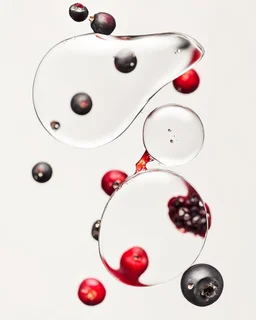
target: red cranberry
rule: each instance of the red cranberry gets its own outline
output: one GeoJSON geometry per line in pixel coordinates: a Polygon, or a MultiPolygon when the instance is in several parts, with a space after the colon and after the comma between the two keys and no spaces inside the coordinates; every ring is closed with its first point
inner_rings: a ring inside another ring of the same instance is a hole
{"type": "Polygon", "coordinates": [[[134,278],[138,279],[140,275],[144,273],[147,268],[149,263],[147,253],[142,248],[138,247],[133,247],[124,253],[121,258],[120,263],[120,273],[124,274],[130,277],[130,278],[134,278]]]}
{"type": "Polygon", "coordinates": [[[104,300],[106,295],[106,291],[105,288],[101,282],[96,279],[92,278],[88,278],[83,281],[80,285],[78,291],[78,296],[81,301],[85,304],[89,306],[94,306],[100,304],[104,300]]]}
{"type": "Polygon", "coordinates": [[[107,13],[103,12],[100,12],[89,18],[91,22],[91,27],[95,33],[105,34],[106,35],[110,35],[114,30],[116,26],[116,22],[113,16],[107,13]]]}
{"type": "Polygon", "coordinates": [[[191,189],[187,196],[180,196],[171,198],[168,203],[169,211],[169,216],[171,220],[175,225],[181,232],[189,232],[202,237],[205,237],[207,230],[207,224],[206,219],[208,219],[208,230],[211,226],[211,216],[209,206],[207,205],[204,206],[195,190],[191,189]]]}
{"type": "Polygon", "coordinates": [[[127,178],[127,174],[121,171],[117,170],[112,170],[105,173],[105,174],[102,179],[101,184],[103,190],[110,196],[125,180],[127,178]]]}
{"type": "Polygon", "coordinates": [[[182,93],[187,94],[194,92],[198,87],[200,83],[200,79],[198,74],[197,73],[193,68],[177,78],[173,81],[173,84],[176,90],[182,93]]]}
{"type": "Polygon", "coordinates": [[[87,8],[83,5],[79,3],[74,3],[76,4],[71,5],[69,9],[69,14],[72,19],[77,22],[81,22],[85,20],[88,16],[89,13],[87,8]]]}

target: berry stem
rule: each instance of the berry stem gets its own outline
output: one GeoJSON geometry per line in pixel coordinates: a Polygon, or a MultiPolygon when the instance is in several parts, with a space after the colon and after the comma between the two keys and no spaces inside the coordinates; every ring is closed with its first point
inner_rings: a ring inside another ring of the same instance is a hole
{"type": "Polygon", "coordinates": [[[94,16],[90,16],[89,19],[90,22],[93,22],[94,20],[94,16]]]}

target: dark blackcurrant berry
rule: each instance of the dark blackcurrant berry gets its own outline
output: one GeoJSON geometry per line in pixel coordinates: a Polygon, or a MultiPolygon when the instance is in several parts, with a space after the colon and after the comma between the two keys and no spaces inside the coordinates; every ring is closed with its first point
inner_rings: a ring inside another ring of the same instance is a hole
{"type": "Polygon", "coordinates": [[[56,121],[52,121],[50,124],[52,129],[56,131],[57,130],[60,128],[60,123],[56,121]]]}
{"type": "Polygon", "coordinates": [[[72,98],[71,103],[71,107],[74,112],[79,115],[85,115],[91,111],[92,107],[92,101],[89,95],[85,93],[78,93],[72,98]]]}
{"type": "Polygon", "coordinates": [[[40,162],[35,165],[32,170],[32,175],[35,181],[39,182],[40,183],[44,183],[51,179],[52,173],[52,169],[50,165],[44,162],[40,162]]]}
{"type": "Polygon", "coordinates": [[[101,220],[98,220],[93,224],[91,232],[93,238],[97,241],[98,241],[99,237],[100,230],[101,220]]]}
{"type": "Polygon", "coordinates": [[[181,289],[184,296],[189,302],[197,306],[202,306],[200,307],[208,306],[212,304],[219,299],[222,293],[224,284],[223,279],[219,271],[212,266],[205,264],[197,264],[189,268],[183,275],[181,281],[181,289]]]}
{"type": "Polygon", "coordinates": [[[129,73],[133,71],[136,67],[137,63],[137,59],[134,53],[131,51],[127,49],[123,49],[117,53],[114,60],[115,66],[117,70],[123,73],[129,73]]]}
{"type": "Polygon", "coordinates": [[[91,25],[91,27],[95,33],[105,34],[106,35],[110,35],[114,30],[116,26],[116,22],[113,16],[107,13],[103,12],[99,12],[92,17],[90,17],[91,25]]]}
{"type": "Polygon", "coordinates": [[[74,3],[76,4],[71,5],[69,9],[69,14],[72,19],[77,22],[81,22],[85,20],[88,16],[89,13],[87,8],[83,5],[79,3],[74,3]]]}

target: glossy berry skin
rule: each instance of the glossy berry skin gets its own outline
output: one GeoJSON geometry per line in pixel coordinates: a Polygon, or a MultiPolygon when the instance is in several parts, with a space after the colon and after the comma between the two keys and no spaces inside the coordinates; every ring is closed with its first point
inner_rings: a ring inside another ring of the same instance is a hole
{"type": "Polygon", "coordinates": [[[106,295],[106,291],[105,288],[101,282],[96,279],[92,278],[88,278],[83,281],[80,285],[78,291],[78,296],[82,303],[83,303],[89,306],[94,306],[100,304],[104,300],[106,295]]]}
{"type": "Polygon", "coordinates": [[[92,17],[90,19],[91,23],[91,27],[95,33],[105,34],[106,35],[110,35],[114,30],[116,26],[116,22],[113,16],[107,13],[103,12],[99,12],[92,17]]]}
{"type": "Polygon", "coordinates": [[[121,171],[117,170],[113,170],[106,172],[102,179],[101,184],[102,189],[104,190],[107,195],[111,196],[116,189],[124,182],[127,177],[127,174],[121,171]]]}
{"type": "Polygon", "coordinates": [[[43,162],[40,162],[35,165],[32,170],[32,175],[35,181],[39,182],[40,183],[44,183],[50,180],[52,176],[53,171],[52,170],[51,166],[47,163],[43,162]]]}
{"type": "Polygon", "coordinates": [[[99,237],[100,230],[101,220],[98,220],[93,224],[91,232],[93,238],[97,241],[98,241],[99,237]]]}
{"type": "Polygon", "coordinates": [[[210,210],[207,204],[204,206],[195,190],[191,188],[189,194],[186,196],[180,196],[171,198],[168,203],[169,212],[169,216],[171,220],[175,225],[177,229],[184,233],[189,232],[202,237],[205,237],[207,230],[207,218],[208,220],[208,230],[211,226],[211,217],[210,210]]]}
{"type": "Polygon", "coordinates": [[[137,63],[137,59],[134,53],[131,51],[127,49],[123,49],[117,53],[115,57],[114,62],[116,69],[122,73],[129,73],[133,71],[136,67],[137,63]]]}
{"type": "Polygon", "coordinates": [[[79,93],[75,95],[74,95],[71,101],[71,108],[76,114],[81,115],[85,115],[89,113],[91,111],[92,107],[92,101],[89,95],[85,93],[79,93]]]}
{"type": "Polygon", "coordinates": [[[189,268],[183,275],[181,279],[181,289],[184,296],[189,302],[197,306],[203,307],[208,306],[212,304],[218,300],[222,293],[224,285],[223,279],[219,271],[212,266],[205,264],[197,264],[189,268]]]}
{"type": "Polygon", "coordinates": [[[81,22],[85,20],[88,16],[89,13],[87,8],[83,5],[79,3],[75,3],[69,7],[69,14],[72,19],[77,22],[81,22]]]}
{"type": "Polygon", "coordinates": [[[127,276],[131,279],[138,279],[140,275],[142,275],[146,270],[148,266],[149,262],[147,254],[142,248],[138,247],[133,247],[125,252],[122,256],[120,262],[120,267],[119,272],[127,276]]]}
{"type": "Polygon", "coordinates": [[[199,87],[200,81],[199,75],[197,73],[193,68],[177,78],[173,81],[173,84],[176,90],[184,94],[188,94],[193,92],[199,87]]]}

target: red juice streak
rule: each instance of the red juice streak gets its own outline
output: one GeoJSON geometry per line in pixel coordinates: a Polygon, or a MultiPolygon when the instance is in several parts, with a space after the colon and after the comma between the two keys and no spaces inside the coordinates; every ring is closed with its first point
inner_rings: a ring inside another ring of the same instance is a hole
{"type": "Polygon", "coordinates": [[[147,169],[146,165],[150,162],[154,160],[151,156],[146,150],[145,152],[142,156],[140,160],[136,163],[136,169],[135,174],[141,171],[147,170],[147,169]]]}

